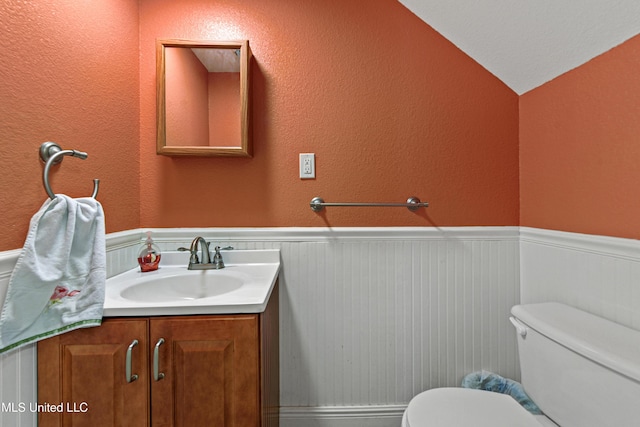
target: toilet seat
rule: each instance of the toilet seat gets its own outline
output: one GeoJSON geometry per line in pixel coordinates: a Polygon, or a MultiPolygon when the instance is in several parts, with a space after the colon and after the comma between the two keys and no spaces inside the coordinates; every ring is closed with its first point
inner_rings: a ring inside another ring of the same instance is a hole
{"type": "Polygon", "coordinates": [[[403,427],[465,427],[469,426],[480,427],[541,427],[541,423],[537,421],[533,415],[519,405],[512,397],[502,394],[480,390],[461,388],[436,388],[421,393],[414,397],[409,404],[403,418],[403,427]]]}

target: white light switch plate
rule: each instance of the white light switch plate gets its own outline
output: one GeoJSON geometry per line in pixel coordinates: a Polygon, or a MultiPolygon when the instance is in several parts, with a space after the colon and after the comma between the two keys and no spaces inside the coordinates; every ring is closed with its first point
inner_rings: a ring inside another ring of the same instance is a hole
{"type": "Polygon", "coordinates": [[[299,157],[300,161],[299,160],[300,179],[311,179],[315,178],[315,153],[300,153],[299,157]]]}

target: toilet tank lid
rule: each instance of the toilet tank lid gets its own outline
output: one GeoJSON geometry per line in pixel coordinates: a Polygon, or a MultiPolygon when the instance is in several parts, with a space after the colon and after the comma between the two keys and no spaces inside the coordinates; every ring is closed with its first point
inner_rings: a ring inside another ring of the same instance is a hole
{"type": "Polygon", "coordinates": [[[619,324],[569,306],[555,302],[520,305],[514,306],[511,311],[514,316],[533,330],[589,359],[594,361],[634,380],[640,382],[640,362],[638,356],[640,352],[640,332],[619,324]]]}

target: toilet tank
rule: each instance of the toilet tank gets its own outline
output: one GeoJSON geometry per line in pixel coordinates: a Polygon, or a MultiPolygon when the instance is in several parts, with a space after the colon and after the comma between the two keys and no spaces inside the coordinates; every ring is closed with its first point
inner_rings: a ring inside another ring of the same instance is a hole
{"type": "Polygon", "coordinates": [[[542,303],[514,306],[511,311],[514,317],[512,321],[517,329],[522,384],[526,392],[550,419],[562,427],[640,426],[640,332],[560,303],[542,303]]]}

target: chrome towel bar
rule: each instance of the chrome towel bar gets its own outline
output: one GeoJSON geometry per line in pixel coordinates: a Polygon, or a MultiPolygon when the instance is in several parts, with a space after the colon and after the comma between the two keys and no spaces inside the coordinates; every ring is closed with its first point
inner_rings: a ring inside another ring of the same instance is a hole
{"type": "Polygon", "coordinates": [[[310,205],[311,209],[315,212],[321,212],[326,206],[337,207],[406,207],[411,211],[415,211],[419,208],[423,207],[425,208],[430,205],[426,202],[421,202],[419,198],[415,197],[411,197],[407,199],[406,203],[362,203],[346,202],[342,203],[332,202],[326,202],[320,197],[316,197],[311,200],[310,205]]]}
{"type": "MultiPolygon", "coordinates": [[[[56,198],[55,193],[52,191],[49,180],[49,173],[51,166],[60,163],[66,155],[79,158],[84,160],[88,157],[87,153],[75,150],[62,150],[60,146],[53,142],[44,142],[41,146],[39,152],[41,160],[45,162],[45,165],[43,173],[43,184],[48,195],[52,200],[56,198]]],[[[91,197],[96,199],[99,187],[99,179],[94,179],[94,189],[91,197]]]]}

